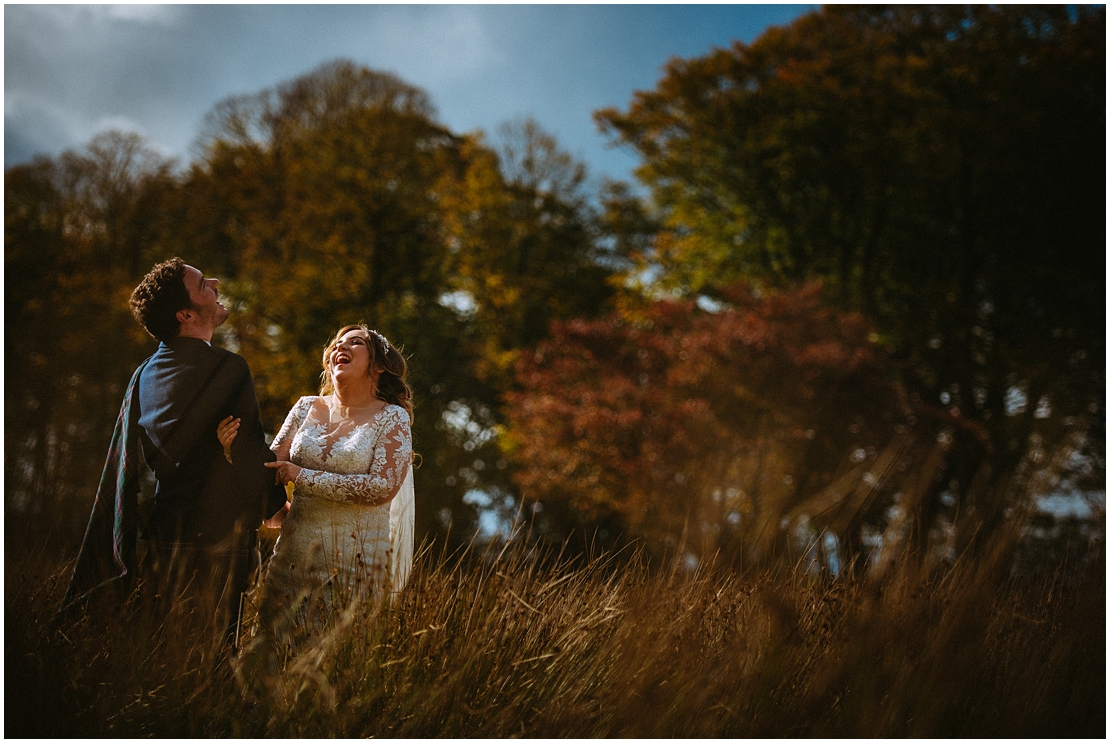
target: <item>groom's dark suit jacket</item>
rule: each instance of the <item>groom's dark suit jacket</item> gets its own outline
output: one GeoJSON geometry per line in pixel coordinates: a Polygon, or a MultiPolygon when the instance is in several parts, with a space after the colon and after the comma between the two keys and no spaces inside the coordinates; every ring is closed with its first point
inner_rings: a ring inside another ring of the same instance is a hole
{"type": "Polygon", "coordinates": [[[156,476],[155,504],[148,521],[145,536],[159,542],[186,542],[215,545],[233,532],[238,524],[242,534],[252,534],[263,519],[276,513],[285,502],[285,492],[262,463],[276,459],[265,442],[252,378],[246,361],[236,354],[190,337],[162,342],[141,373],[138,380],[139,436],[144,458],[156,476]],[[227,462],[216,434],[218,422],[230,415],[241,418],[241,426],[232,447],[234,465],[227,462]]]}
{"type": "MultiPolygon", "coordinates": [[[[138,495],[142,474],[141,458],[149,464],[157,479],[155,502],[144,536],[172,549],[176,543],[218,544],[233,550],[250,549],[257,525],[284,505],[285,494],[263,463],[275,457],[265,444],[251,375],[244,358],[196,339],[179,338],[164,344],[134,372],[123,398],[86,532],[61,609],[63,613],[101,589],[129,590],[137,568],[138,495]],[[243,421],[232,449],[234,465],[227,463],[216,435],[217,423],[231,414],[243,421]],[[239,525],[241,540],[224,541],[239,525]]],[[[243,570],[237,572],[237,591],[245,589],[243,570]]]]}

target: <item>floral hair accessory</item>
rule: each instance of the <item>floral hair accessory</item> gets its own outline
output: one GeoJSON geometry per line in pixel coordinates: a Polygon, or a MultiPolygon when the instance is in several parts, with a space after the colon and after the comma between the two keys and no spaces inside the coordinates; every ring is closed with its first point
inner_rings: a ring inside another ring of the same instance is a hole
{"type": "Polygon", "coordinates": [[[387,339],[382,334],[375,330],[369,331],[374,334],[378,338],[381,343],[383,353],[388,354],[389,349],[390,345],[387,339]]]}

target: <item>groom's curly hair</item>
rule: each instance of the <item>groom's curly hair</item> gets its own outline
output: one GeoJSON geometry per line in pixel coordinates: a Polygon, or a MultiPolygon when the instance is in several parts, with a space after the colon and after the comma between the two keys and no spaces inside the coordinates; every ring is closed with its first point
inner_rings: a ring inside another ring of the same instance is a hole
{"type": "Polygon", "coordinates": [[[412,391],[405,378],[407,373],[407,364],[401,352],[396,348],[381,334],[362,323],[345,326],[339,329],[324,349],[322,357],[323,371],[321,375],[320,395],[331,394],[334,390],[331,376],[330,357],[340,339],[347,333],[353,330],[363,330],[369,336],[370,368],[380,367],[383,372],[379,375],[377,396],[385,402],[403,407],[408,413],[411,425],[413,417],[412,391]]]}
{"type": "Polygon", "coordinates": [[[132,293],[129,302],[131,311],[134,317],[152,337],[159,341],[166,341],[177,337],[180,332],[180,323],[175,314],[180,310],[190,308],[192,304],[188,291],[184,283],[186,264],[177,256],[166,261],[156,264],[146,275],[132,293]]]}

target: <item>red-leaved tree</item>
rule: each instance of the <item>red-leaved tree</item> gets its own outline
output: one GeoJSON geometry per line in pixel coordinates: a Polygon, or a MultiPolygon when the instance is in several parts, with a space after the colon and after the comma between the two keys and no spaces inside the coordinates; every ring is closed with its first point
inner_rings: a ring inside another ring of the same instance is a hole
{"type": "Polygon", "coordinates": [[[902,430],[903,408],[887,374],[874,332],[859,315],[834,311],[823,304],[818,283],[761,298],[745,284],[726,290],[724,306],[703,309],[694,302],[656,301],[631,318],[616,315],[602,320],[555,323],[552,338],[518,361],[518,391],[508,395],[507,447],[519,468],[516,477],[523,499],[575,512],[584,523],[616,523],[626,537],[642,537],[652,551],[675,550],[683,539],[684,549],[698,556],[716,552],[731,560],[765,559],[783,532],[783,517],[796,511],[852,470],[873,461],[902,430]]]}

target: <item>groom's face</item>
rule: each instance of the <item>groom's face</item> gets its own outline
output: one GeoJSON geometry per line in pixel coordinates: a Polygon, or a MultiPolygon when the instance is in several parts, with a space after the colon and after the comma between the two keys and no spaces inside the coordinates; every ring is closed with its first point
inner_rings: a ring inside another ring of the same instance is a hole
{"type": "Polygon", "coordinates": [[[198,315],[198,322],[206,327],[213,329],[217,327],[227,319],[229,312],[219,300],[218,279],[212,278],[205,278],[202,272],[191,266],[186,266],[184,282],[192,304],[192,310],[198,315]]]}

